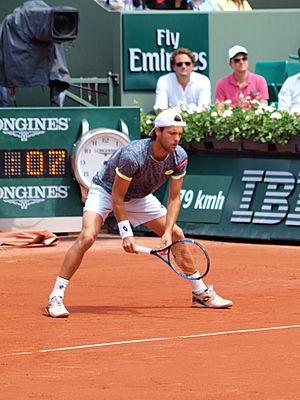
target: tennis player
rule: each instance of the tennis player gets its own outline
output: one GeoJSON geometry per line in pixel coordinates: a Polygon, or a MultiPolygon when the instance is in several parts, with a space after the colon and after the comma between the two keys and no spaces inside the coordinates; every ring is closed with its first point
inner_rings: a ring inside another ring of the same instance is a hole
{"type": "MultiPolygon", "coordinates": [[[[94,176],[84,208],[82,231],[75,242],[66,254],[46,307],[47,314],[52,317],[68,317],[69,313],[63,303],[65,290],[74,274],[80,265],[84,255],[95,241],[109,213],[113,211],[118,224],[123,248],[127,253],[137,253],[135,240],[131,226],[135,227],[142,224],[149,228],[161,238],[160,248],[170,245],[175,240],[184,239],[184,233],[176,223],[177,218],[180,208],[180,192],[187,166],[188,160],[186,152],[179,144],[185,123],[179,113],[174,109],[168,109],[161,112],[156,118],[150,138],[133,141],[120,149],[113,154],[98,173],[94,176]],[[152,193],[168,180],[170,180],[168,202],[166,209],[152,193]]],[[[227,308],[232,306],[232,302],[221,297],[215,293],[212,286],[207,287],[202,279],[190,281],[192,286],[192,306],[210,308],[227,308]]]]}

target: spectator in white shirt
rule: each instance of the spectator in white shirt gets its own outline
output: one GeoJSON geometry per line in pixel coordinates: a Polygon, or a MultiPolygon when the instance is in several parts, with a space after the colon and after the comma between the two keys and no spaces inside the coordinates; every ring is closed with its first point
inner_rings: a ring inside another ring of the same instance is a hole
{"type": "Polygon", "coordinates": [[[170,58],[172,70],[174,71],[160,77],[157,82],[154,110],[162,110],[171,107],[177,107],[184,106],[187,108],[191,107],[201,110],[209,107],[211,100],[211,84],[209,78],[203,75],[193,71],[195,64],[195,56],[190,50],[183,48],[179,48],[172,53],[170,58]]]}
{"type": "MultiPolygon", "coordinates": [[[[278,98],[278,109],[287,111],[292,114],[295,113],[300,113],[300,73],[298,73],[286,79],[279,93],[278,98]]],[[[300,47],[298,50],[298,61],[300,64],[300,47]]]]}
{"type": "Polygon", "coordinates": [[[220,11],[220,8],[216,4],[214,0],[190,0],[188,3],[190,7],[193,11],[202,11],[206,12],[211,11],[220,11]]]}

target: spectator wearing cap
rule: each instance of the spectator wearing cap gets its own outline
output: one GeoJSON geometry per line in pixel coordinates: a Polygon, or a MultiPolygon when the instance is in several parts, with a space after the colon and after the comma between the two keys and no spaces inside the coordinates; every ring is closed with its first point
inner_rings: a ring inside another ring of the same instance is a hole
{"type": "Polygon", "coordinates": [[[222,11],[251,11],[252,9],[248,1],[246,0],[216,0],[216,2],[219,7],[222,11]]]}
{"type": "MultiPolygon", "coordinates": [[[[279,93],[278,98],[278,109],[287,111],[292,114],[295,113],[300,113],[300,72],[294,75],[287,78],[282,87],[279,93]]],[[[300,47],[298,50],[298,61],[300,64],[300,47]]]]}
{"type": "Polygon", "coordinates": [[[177,48],[171,55],[170,61],[173,72],[167,74],[160,77],[157,82],[156,89],[156,93],[154,109],[157,110],[163,110],[172,107],[178,107],[183,106],[187,108],[194,107],[200,110],[208,108],[211,102],[211,84],[209,78],[199,73],[194,72],[195,62],[195,56],[191,50],[184,48],[177,48]]]}
{"type": "Polygon", "coordinates": [[[245,106],[245,98],[250,101],[256,99],[263,103],[268,103],[268,90],[267,83],[264,77],[249,71],[248,52],[246,48],[239,45],[237,45],[229,49],[228,53],[229,65],[233,69],[233,73],[217,81],[215,93],[216,108],[219,112],[223,106],[220,102],[230,100],[233,107],[239,104],[245,106]]]}

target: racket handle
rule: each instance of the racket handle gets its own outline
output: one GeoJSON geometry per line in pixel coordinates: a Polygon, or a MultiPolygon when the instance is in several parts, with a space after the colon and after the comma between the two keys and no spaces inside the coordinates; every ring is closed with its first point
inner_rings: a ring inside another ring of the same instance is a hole
{"type": "Polygon", "coordinates": [[[147,247],[136,245],[136,250],[139,252],[137,253],[151,254],[152,249],[147,247]]]}

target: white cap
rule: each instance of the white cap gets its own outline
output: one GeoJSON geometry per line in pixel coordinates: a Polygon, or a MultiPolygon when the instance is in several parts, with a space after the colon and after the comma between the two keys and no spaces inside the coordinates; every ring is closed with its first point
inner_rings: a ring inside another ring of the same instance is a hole
{"type": "Polygon", "coordinates": [[[231,59],[237,55],[237,54],[242,53],[249,55],[248,54],[248,52],[246,48],[242,46],[238,45],[235,46],[229,49],[228,54],[228,58],[231,59]]]}
{"type": "Polygon", "coordinates": [[[159,114],[157,116],[154,123],[154,128],[161,127],[178,126],[182,126],[182,127],[186,125],[187,124],[183,121],[181,116],[176,109],[168,109],[163,111],[159,114]]]}

